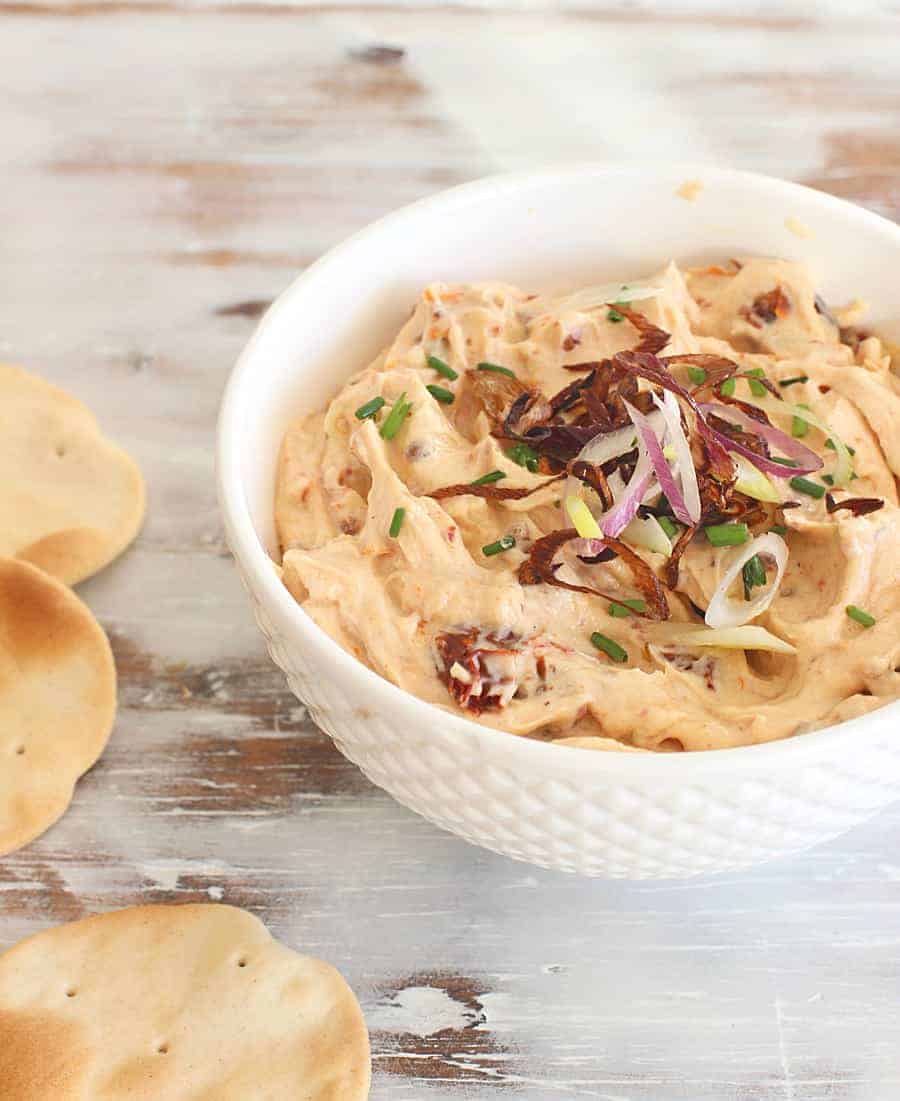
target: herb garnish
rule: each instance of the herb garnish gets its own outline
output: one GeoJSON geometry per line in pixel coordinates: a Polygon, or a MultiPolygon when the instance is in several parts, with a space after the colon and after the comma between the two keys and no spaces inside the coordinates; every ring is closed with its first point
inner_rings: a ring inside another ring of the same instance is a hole
{"type": "Polygon", "coordinates": [[[458,373],[445,362],[438,357],[433,355],[428,355],[426,358],[427,365],[444,377],[452,381],[458,379],[458,373]]]}
{"type": "Polygon", "coordinates": [[[383,439],[392,441],[412,408],[412,404],[406,401],[406,392],[404,391],[395,402],[391,411],[381,426],[379,431],[383,439]]]}
{"type": "Polygon", "coordinates": [[[446,404],[450,404],[454,402],[455,396],[452,392],[445,388],[434,384],[429,384],[425,387],[431,395],[439,402],[446,404]]]}
{"type": "Polygon", "coordinates": [[[628,660],[628,654],[618,643],[599,632],[593,632],[590,637],[591,643],[598,649],[607,654],[613,661],[621,663],[628,660]]]}
{"type": "Polygon", "coordinates": [[[687,371],[689,379],[696,385],[700,385],[706,381],[707,373],[704,368],[693,366],[688,366],[687,371]]]}
{"type": "Polygon", "coordinates": [[[505,375],[512,378],[516,378],[515,372],[504,366],[485,361],[478,363],[476,369],[480,371],[486,371],[505,375]]]}
{"type": "Polygon", "coordinates": [[[374,416],[386,403],[382,396],[376,396],[365,403],[355,411],[355,417],[360,420],[364,420],[374,416]]]}
{"type": "Polygon", "coordinates": [[[805,383],[809,381],[809,377],[805,375],[793,377],[779,381],[778,385],[782,388],[786,388],[799,383],[805,383]]]}
{"type": "Polygon", "coordinates": [[[504,552],[511,549],[515,546],[515,538],[508,534],[503,536],[495,542],[482,547],[482,553],[486,556],[490,557],[504,552]]]}
{"type": "Polygon", "coordinates": [[[516,443],[506,454],[507,458],[534,473],[538,473],[539,459],[539,454],[527,444],[523,443],[516,443]]]}
{"type": "Polygon", "coordinates": [[[629,616],[636,612],[642,613],[646,612],[647,606],[645,601],[638,599],[624,599],[620,601],[613,601],[609,606],[609,614],[616,618],[624,618],[629,616]]]}
{"type": "Polygon", "coordinates": [[[845,609],[847,615],[865,628],[870,628],[875,624],[876,620],[872,615],[860,608],[854,605],[848,605],[845,609]]]}
{"type": "Polygon", "coordinates": [[[726,523],[708,526],[704,530],[710,544],[716,547],[737,546],[747,542],[750,537],[749,526],[745,523],[739,522],[737,523],[726,523]]]}
{"type": "Polygon", "coordinates": [[[826,491],[825,487],[800,476],[796,476],[791,478],[789,483],[796,491],[816,499],[820,499],[825,496],[826,491]]]}
{"type": "Polygon", "coordinates": [[[766,571],[758,554],[754,554],[742,567],[742,574],[745,599],[750,601],[753,587],[760,587],[766,585],[766,571]]]}
{"type": "Polygon", "coordinates": [[[499,470],[494,470],[472,481],[470,485],[475,486],[484,485],[496,482],[507,477],[506,472],[499,470]]]}
{"type": "Polygon", "coordinates": [[[389,529],[389,537],[396,539],[401,529],[405,515],[405,508],[399,507],[395,509],[389,529]]]}

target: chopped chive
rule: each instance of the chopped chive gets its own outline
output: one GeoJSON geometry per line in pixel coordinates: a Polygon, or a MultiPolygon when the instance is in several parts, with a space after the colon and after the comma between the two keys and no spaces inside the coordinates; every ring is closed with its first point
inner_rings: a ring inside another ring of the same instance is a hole
{"type": "Polygon", "coordinates": [[[495,542],[482,547],[482,553],[488,557],[496,555],[511,549],[515,546],[515,538],[508,534],[503,536],[495,542]]]}
{"type": "Polygon", "coordinates": [[[379,431],[384,440],[393,440],[413,406],[406,399],[405,390],[395,402],[391,411],[382,424],[379,431]]]}
{"type": "Polygon", "coordinates": [[[599,632],[593,632],[590,637],[591,643],[598,649],[604,652],[614,661],[621,663],[628,660],[628,654],[620,645],[611,639],[599,632]]]}
{"type": "Polygon", "coordinates": [[[428,355],[426,359],[427,365],[444,377],[452,381],[458,379],[458,373],[445,362],[438,357],[433,355],[428,355]]]}
{"type": "Polygon", "coordinates": [[[646,605],[645,601],[638,599],[624,599],[620,602],[611,602],[609,606],[609,612],[613,617],[620,618],[628,617],[635,612],[642,613],[646,611],[646,605]]]}
{"type": "Polygon", "coordinates": [[[523,443],[517,443],[510,450],[506,452],[506,456],[512,461],[519,465],[524,467],[533,473],[537,473],[539,462],[539,454],[528,445],[523,443]]]}
{"type": "Polygon", "coordinates": [[[782,388],[787,388],[793,385],[801,383],[805,383],[809,381],[808,376],[804,375],[802,376],[797,376],[779,381],[778,385],[782,388]]]}
{"type": "Polygon", "coordinates": [[[725,524],[712,525],[705,528],[705,533],[710,543],[715,547],[737,546],[746,542],[750,536],[749,527],[744,523],[723,523],[725,524]]]}
{"type": "Polygon", "coordinates": [[[477,370],[482,371],[487,371],[505,375],[512,378],[516,378],[515,373],[510,369],[506,367],[485,361],[477,364],[477,370]]]}
{"type": "Polygon", "coordinates": [[[358,408],[355,412],[355,417],[360,420],[364,420],[373,416],[386,404],[385,399],[381,396],[376,396],[358,408]]]}
{"type": "Polygon", "coordinates": [[[405,515],[405,508],[399,507],[395,509],[389,529],[389,536],[392,538],[397,538],[401,529],[405,515]]]}
{"type": "MultiPolygon", "coordinates": [[[[799,438],[806,436],[809,430],[809,423],[803,418],[795,415],[792,419],[792,437],[799,438]]],[[[808,410],[808,406],[804,404],[798,404],[798,408],[804,409],[808,410]]]]}
{"type": "Polygon", "coordinates": [[[625,319],[625,315],[613,308],[610,308],[607,314],[607,320],[613,323],[619,323],[625,319]]]}
{"type": "Polygon", "coordinates": [[[869,628],[875,624],[876,620],[872,615],[860,608],[854,605],[848,605],[845,609],[847,615],[864,627],[869,628]]]}
{"type": "Polygon", "coordinates": [[[669,517],[664,515],[657,517],[658,523],[670,540],[675,538],[680,533],[680,527],[669,517]]]}
{"type": "Polygon", "coordinates": [[[790,484],[796,491],[817,499],[821,499],[826,493],[825,487],[800,476],[796,476],[790,479],[790,484]]]}
{"type": "Polygon", "coordinates": [[[736,382],[734,378],[729,378],[723,382],[719,388],[721,394],[725,396],[732,396],[735,394],[736,382]]]}
{"type": "Polygon", "coordinates": [[[830,486],[834,486],[834,479],[832,475],[828,474],[822,474],[822,480],[826,485],[830,486]]]}
{"type": "Polygon", "coordinates": [[[455,396],[452,392],[445,388],[434,384],[429,384],[425,387],[431,395],[439,402],[446,404],[450,404],[454,402],[455,396]]]}
{"type": "Polygon", "coordinates": [[[494,470],[478,478],[470,483],[471,486],[476,486],[490,484],[506,478],[507,474],[503,471],[499,470],[494,470]]]}
{"type": "MultiPolygon", "coordinates": [[[[825,447],[831,450],[837,450],[833,440],[830,438],[825,441],[825,447]]],[[[855,456],[856,452],[854,448],[849,445],[845,445],[847,450],[851,456],[855,456]]]]}
{"type": "Polygon", "coordinates": [[[694,384],[699,385],[705,382],[707,377],[707,372],[702,368],[694,366],[688,366],[687,372],[690,379],[694,384]]]}
{"type": "Polygon", "coordinates": [[[788,530],[784,525],[780,525],[776,524],[771,527],[770,531],[775,534],[783,537],[787,534],[788,530]]]}
{"type": "Polygon", "coordinates": [[[754,396],[763,397],[767,394],[766,386],[755,380],[761,378],[765,378],[765,374],[763,368],[753,368],[743,372],[743,377],[747,378],[750,391],[754,396]]]}
{"type": "Polygon", "coordinates": [[[793,460],[777,456],[772,456],[771,461],[787,467],[797,467],[797,462],[793,460]]]}
{"type": "Polygon", "coordinates": [[[753,588],[766,585],[766,571],[758,554],[754,554],[742,567],[742,574],[745,599],[750,601],[753,588]]]}

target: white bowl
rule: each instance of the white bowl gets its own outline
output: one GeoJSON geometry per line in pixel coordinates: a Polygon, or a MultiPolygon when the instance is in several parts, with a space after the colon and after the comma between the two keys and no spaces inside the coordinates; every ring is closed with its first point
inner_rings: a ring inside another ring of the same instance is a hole
{"type": "Polygon", "coordinates": [[[534,289],[564,288],[647,274],[670,258],[696,260],[751,253],[802,259],[814,266],[825,300],[840,302],[859,295],[872,302],[874,320],[891,318],[900,263],[900,227],[845,202],[774,178],[702,167],[612,167],[582,165],[482,180],[430,197],[377,222],[327,254],[299,277],[266,314],[232,374],[221,409],[218,449],[219,492],[226,532],[272,657],[315,720],[370,779],[427,819],[479,845],[545,867],[611,877],[681,877],[751,865],[836,836],[900,797],[900,702],[833,728],[770,744],[708,752],[665,755],[605,753],[541,743],[494,731],[420,701],[380,678],[336,645],[290,597],[272,567],[274,466],[283,429],[298,412],[322,406],[350,373],[369,362],[399,327],[427,281],[504,279],[534,289]],[[697,176],[706,186],[695,203],[674,195],[679,183],[697,176]],[[813,235],[805,238],[785,226],[785,219],[798,219],[813,235]]]}

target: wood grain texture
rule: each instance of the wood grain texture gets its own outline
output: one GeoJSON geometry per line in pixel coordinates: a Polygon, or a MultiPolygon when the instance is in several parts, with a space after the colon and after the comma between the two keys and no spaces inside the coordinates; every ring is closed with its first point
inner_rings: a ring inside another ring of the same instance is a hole
{"type": "Polygon", "coordinates": [[[257,316],[298,270],[368,220],[433,190],[489,172],[561,159],[681,157],[720,161],[804,180],[900,219],[900,27],[879,3],[851,11],[827,5],[646,4],[558,9],[335,6],[0,0],[0,357],[25,363],[84,399],[140,461],[149,479],[149,520],[134,549],[80,590],[113,637],[122,699],[114,738],[60,825],[0,865],[0,948],[48,924],[139,901],[221,899],[253,909],[284,941],[335,962],[359,992],[372,1027],[376,1101],[514,1097],[536,1101],[585,1097],[635,1101],[893,1101],[900,1093],[900,808],[811,855],[746,874],[682,885],[585,882],[516,865],[440,833],[373,788],[315,728],[267,659],[224,544],[213,489],[214,419],[225,378],[257,316]]]}

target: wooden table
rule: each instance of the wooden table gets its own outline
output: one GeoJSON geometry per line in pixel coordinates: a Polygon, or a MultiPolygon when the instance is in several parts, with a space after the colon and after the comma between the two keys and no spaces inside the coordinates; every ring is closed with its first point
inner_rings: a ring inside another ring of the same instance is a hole
{"type": "Polygon", "coordinates": [[[67,817],[39,841],[0,863],[0,947],[46,925],[141,901],[219,899],[251,908],[285,941],[335,962],[360,994],[372,1032],[376,1099],[603,1098],[618,1101],[894,1101],[900,1094],[900,808],[807,856],[745,874],[678,885],[587,882],[495,858],[433,828],[372,787],[316,730],[266,657],[223,540],[213,487],[214,419],[227,373],[267,301],[320,252],[376,216],[423,194],[487,172],[563,158],[699,157],[794,177],[900,217],[900,27],[873,3],[815,16],[812,3],[771,5],[756,19],[736,3],[680,8],[574,11],[338,7],[105,0],[0,0],[0,356],[27,364],[82,397],[141,462],[149,482],[149,522],[130,553],[80,590],[114,639],[122,701],[109,751],[81,785],[67,817]]]}

